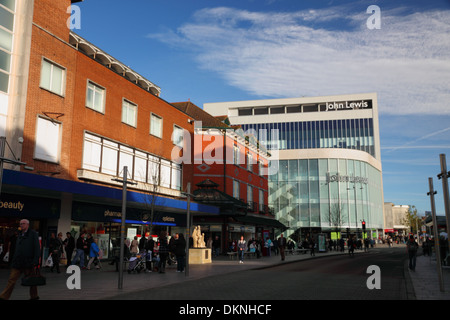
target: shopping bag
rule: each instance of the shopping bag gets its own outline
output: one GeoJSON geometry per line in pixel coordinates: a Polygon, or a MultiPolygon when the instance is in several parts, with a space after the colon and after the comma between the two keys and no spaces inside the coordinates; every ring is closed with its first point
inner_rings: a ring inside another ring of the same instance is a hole
{"type": "Polygon", "coordinates": [[[39,268],[34,268],[32,272],[28,275],[23,277],[21,281],[22,286],[41,286],[46,285],[46,278],[40,274],[40,272],[39,268]]]}
{"type": "Polygon", "coordinates": [[[52,267],[53,265],[53,260],[50,254],[46,261],[45,266],[48,267],[52,267]]]}

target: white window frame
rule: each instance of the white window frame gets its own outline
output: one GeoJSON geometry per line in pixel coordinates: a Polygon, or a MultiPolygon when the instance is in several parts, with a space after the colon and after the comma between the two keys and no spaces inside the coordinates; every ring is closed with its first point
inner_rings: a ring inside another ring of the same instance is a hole
{"type": "Polygon", "coordinates": [[[173,128],[172,138],[173,144],[181,148],[183,148],[184,144],[184,129],[181,127],[177,125],[174,125],[173,128]]]}
{"type": "Polygon", "coordinates": [[[122,104],[122,113],[121,120],[122,118],[122,123],[126,124],[135,128],[137,127],[137,123],[138,105],[124,98],[123,97],[122,104]],[[127,111],[133,111],[133,113],[131,117],[129,116],[129,112],[127,111]]]}
{"type": "Polygon", "coordinates": [[[239,146],[235,145],[234,144],[233,155],[233,161],[235,165],[239,165],[240,163],[240,150],[239,146]]]}
{"type": "Polygon", "coordinates": [[[38,116],[36,122],[35,148],[34,153],[34,159],[59,164],[60,160],[61,147],[62,123],[56,121],[52,119],[41,116],[38,116]]]}
{"type": "Polygon", "coordinates": [[[237,199],[240,199],[240,184],[238,180],[233,180],[233,197],[237,199]]]}
{"type": "Polygon", "coordinates": [[[98,112],[104,114],[105,112],[106,89],[103,87],[88,79],[87,81],[86,96],[86,107],[90,109],[98,112]],[[101,95],[101,105],[99,106],[95,105],[97,95],[101,95]],[[92,101],[89,101],[88,96],[89,98],[89,91],[92,91],[92,101]]]}
{"type": "Polygon", "coordinates": [[[40,84],[40,88],[48,91],[63,97],[65,96],[66,82],[66,69],[60,65],[42,56],[41,67],[40,84]],[[61,71],[61,84],[59,88],[54,88],[55,78],[56,80],[57,76],[55,69],[61,71]],[[50,66],[50,71],[49,73],[50,79],[45,78],[44,69],[46,64],[50,66]],[[47,80],[49,81],[47,85],[47,80]]]}
{"type": "Polygon", "coordinates": [[[252,204],[253,202],[253,187],[251,185],[247,185],[247,202],[248,204],[252,204]]]}
{"type": "Polygon", "coordinates": [[[162,138],[163,130],[163,118],[160,116],[154,113],[151,113],[150,116],[150,135],[160,138],[162,138]],[[155,118],[156,118],[160,120],[160,128],[159,133],[153,131],[152,119],[155,118]]]}
{"type": "Polygon", "coordinates": [[[253,171],[253,157],[251,153],[249,151],[247,154],[247,170],[251,172],[253,171]]]}

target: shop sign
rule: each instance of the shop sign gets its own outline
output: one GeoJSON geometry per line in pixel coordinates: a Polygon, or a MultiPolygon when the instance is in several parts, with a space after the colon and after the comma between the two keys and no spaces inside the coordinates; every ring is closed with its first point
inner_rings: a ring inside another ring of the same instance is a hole
{"type": "Polygon", "coordinates": [[[369,181],[368,178],[356,176],[347,176],[338,174],[332,175],[328,173],[327,172],[326,179],[327,183],[334,182],[342,182],[359,183],[368,184],[369,181]]]}
{"type": "Polygon", "coordinates": [[[45,218],[56,219],[60,217],[60,200],[47,198],[43,198],[24,196],[20,195],[2,194],[0,198],[0,216],[7,217],[45,219],[45,218]]]}
{"type": "Polygon", "coordinates": [[[326,111],[332,111],[349,110],[368,109],[372,109],[372,101],[370,100],[363,100],[359,101],[352,101],[332,102],[327,102],[326,105],[326,111]]]}

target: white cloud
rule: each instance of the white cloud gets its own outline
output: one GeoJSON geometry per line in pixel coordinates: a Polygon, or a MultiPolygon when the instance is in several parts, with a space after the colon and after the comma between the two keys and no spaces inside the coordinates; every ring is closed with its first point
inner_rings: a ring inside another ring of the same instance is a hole
{"type": "Polygon", "coordinates": [[[255,12],[221,7],[197,11],[192,22],[182,25],[176,31],[150,35],[158,40],[192,49],[197,55],[197,61],[202,68],[216,72],[230,84],[250,93],[265,98],[310,96],[368,92],[378,92],[380,112],[390,114],[450,114],[449,102],[450,96],[450,11],[430,11],[406,14],[400,9],[382,12],[382,30],[368,30],[365,23],[369,15],[364,12],[352,14],[344,7],[300,11],[291,13],[255,12]]]}

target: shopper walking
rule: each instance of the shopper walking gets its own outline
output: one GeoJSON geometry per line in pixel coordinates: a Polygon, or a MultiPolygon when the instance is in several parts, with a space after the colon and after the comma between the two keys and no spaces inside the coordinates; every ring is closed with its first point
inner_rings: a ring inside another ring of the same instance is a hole
{"type": "MultiPolygon", "coordinates": [[[[9,299],[16,283],[22,273],[26,276],[31,274],[35,268],[39,268],[39,261],[41,252],[38,234],[29,228],[29,220],[24,219],[20,221],[20,231],[16,246],[15,254],[12,258],[11,271],[6,287],[0,295],[0,299],[5,300],[9,299]]],[[[31,286],[29,291],[31,300],[39,299],[37,287],[35,286],[31,286]]]]}
{"type": "Polygon", "coordinates": [[[411,235],[407,243],[407,250],[409,258],[409,269],[413,271],[415,271],[416,263],[416,259],[418,247],[418,245],[413,236],[411,235]]]}
{"type": "Polygon", "coordinates": [[[285,259],[285,254],[286,240],[283,235],[282,233],[278,241],[278,245],[280,250],[281,260],[284,261],[285,259]]]}
{"type": "Polygon", "coordinates": [[[75,240],[72,236],[70,232],[67,232],[66,234],[66,238],[63,243],[64,244],[67,262],[67,266],[71,265],[72,257],[73,253],[75,249],[75,240]]]}

